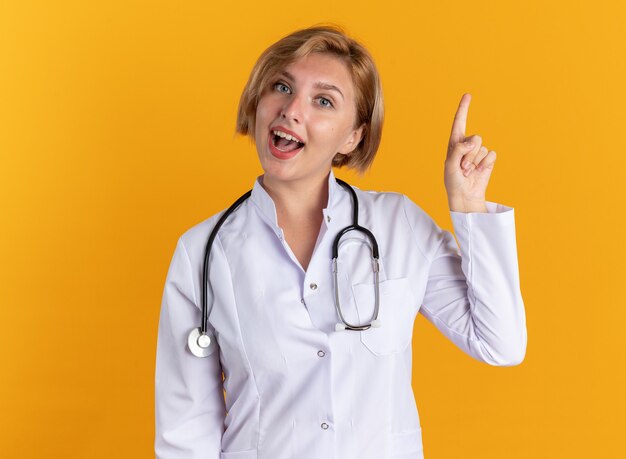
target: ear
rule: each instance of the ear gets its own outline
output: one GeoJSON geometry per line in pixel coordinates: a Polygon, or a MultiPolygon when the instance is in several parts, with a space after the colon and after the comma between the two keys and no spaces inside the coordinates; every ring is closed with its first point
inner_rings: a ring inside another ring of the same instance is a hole
{"type": "Polygon", "coordinates": [[[362,140],[365,128],[365,124],[362,125],[352,131],[349,136],[347,140],[344,144],[338,151],[338,153],[346,155],[350,155],[356,148],[360,142],[362,140]]]}

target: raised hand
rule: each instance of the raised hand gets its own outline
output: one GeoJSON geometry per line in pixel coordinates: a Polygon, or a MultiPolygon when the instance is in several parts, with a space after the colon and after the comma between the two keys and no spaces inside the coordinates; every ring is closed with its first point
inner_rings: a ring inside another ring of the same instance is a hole
{"type": "Polygon", "coordinates": [[[458,212],[487,212],[485,201],[486,190],[496,159],[496,151],[489,151],[482,143],[482,139],[479,135],[465,136],[468,110],[471,98],[471,94],[463,94],[454,119],[450,137],[444,171],[444,181],[447,193],[450,210],[458,212]]]}

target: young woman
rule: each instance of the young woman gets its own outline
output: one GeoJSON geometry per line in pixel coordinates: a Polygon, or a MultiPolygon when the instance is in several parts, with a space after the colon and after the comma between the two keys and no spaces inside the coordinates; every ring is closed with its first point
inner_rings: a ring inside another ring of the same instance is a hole
{"type": "Polygon", "coordinates": [[[513,209],[484,199],[496,154],[483,146],[481,137],[464,135],[470,95],[463,95],[454,121],[445,164],[445,183],[458,247],[452,234],[439,228],[423,210],[402,194],[360,191],[336,180],[331,166],[366,170],[373,162],[380,140],[383,118],[383,98],[377,70],[367,50],[336,28],[316,27],[295,32],[269,47],[257,61],[241,98],[236,131],[253,137],[264,174],[256,179],[250,196],[227,216],[212,242],[207,285],[203,280],[205,245],[223,212],[187,230],[178,241],[165,284],[159,328],[156,369],[156,454],[158,458],[265,459],[346,459],[423,458],[421,427],[411,385],[413,321],[420,312],[468,355],[493,365],[516,365],[524,359],[526,344],[525,312],[519,286],[513,209]],[[208,289],[206,330],[194,330],[202,323],[201,300],[208,289]]]}

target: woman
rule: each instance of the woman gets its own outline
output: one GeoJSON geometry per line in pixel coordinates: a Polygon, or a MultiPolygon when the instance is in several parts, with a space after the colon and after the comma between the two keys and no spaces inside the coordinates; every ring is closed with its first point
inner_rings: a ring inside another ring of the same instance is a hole
{"type": "Polygon", "coordinates": [[[254,183],[251,196],[228,217],[214,240],[210,257],[208,334],[214,341],[201,359],[191,354],[187,334],[201,322],[202,273],[206,241],[221,215],[216,215],[186,231],[179,239],[166,280],[160,319],[156,371],[156,453],[159,458],[285,459],[324,458],[423,458],[420,424],[411,385],[411,343],[414,318],[419,311],[468,355],[493,365],[516,365],[523,360],[526,344],[525,314],[519,287],[513,208],[485,201],[485,191],[496,157],[482,145],[480,136],[464,136],[470,95],[463,96],[454,121],[445,166],[445,183],[459,250],[452,234],[439,228],[428,215],[402,194],[355,191],[357,202],[346,187],[336,181],[331,165],[367,170],[373,160],[380,141],[383,115],[382,93],[376,68],[367,50],[335,28],[319,27],[295,32],[271,46],[260,57],[242,94],[236,130],[253,138],[264,173],[254,183]],[[350,231],[340,240],[335,282],[331,251],[337,233],[353,223],[353,209],[358,202],[358,223],[375,236],[380,254],[378,262],[372,262],[372,241],[363,231],[350,231]],[[352,331],[348,325],[365,325],[352,331]]]}

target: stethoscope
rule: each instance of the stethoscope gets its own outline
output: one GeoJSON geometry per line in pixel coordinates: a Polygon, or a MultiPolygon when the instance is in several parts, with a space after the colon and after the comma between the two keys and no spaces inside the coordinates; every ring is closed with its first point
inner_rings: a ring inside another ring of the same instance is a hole
{"type": "MultiPolygon", "coordinates": [[[[342,180],[336,179],[338,183],[350,192],[353,205],[353,223],[339,231],[335,238],[332,249],[332,267],[334,283],[335,303],[337,314],[340,320],[335,327],[336,331],[346,330],[363,331],[371,328],[377,328],[382,325],[378,318],[379,308],[379,254],[377,242],[372,232],[358,224],[358,199],[355,192],[351,186],[342,180]],[[366,235],[371,244],[375,285],[375,305],[372,319],[369,323],[361,325],[351,324],[345,319],[340,305],[338,285],[338,274],[337,263],[340,239],[349,231],[357,231],[366,235]]],[[[203,269],[202,312],[202,319],[201,326],[192,330],[188,337],[188,347],[193,354],[198,357],[206,357],[213,353],[216,339],[208,334],[208,309],[207,305],[209,269],[209,260],[212,245],[220,228],[226,220],[244,201],[250,197],[252,191],[251,189],[234,202],[222,215],[213,229],[206,244],[203,269]]]]}

